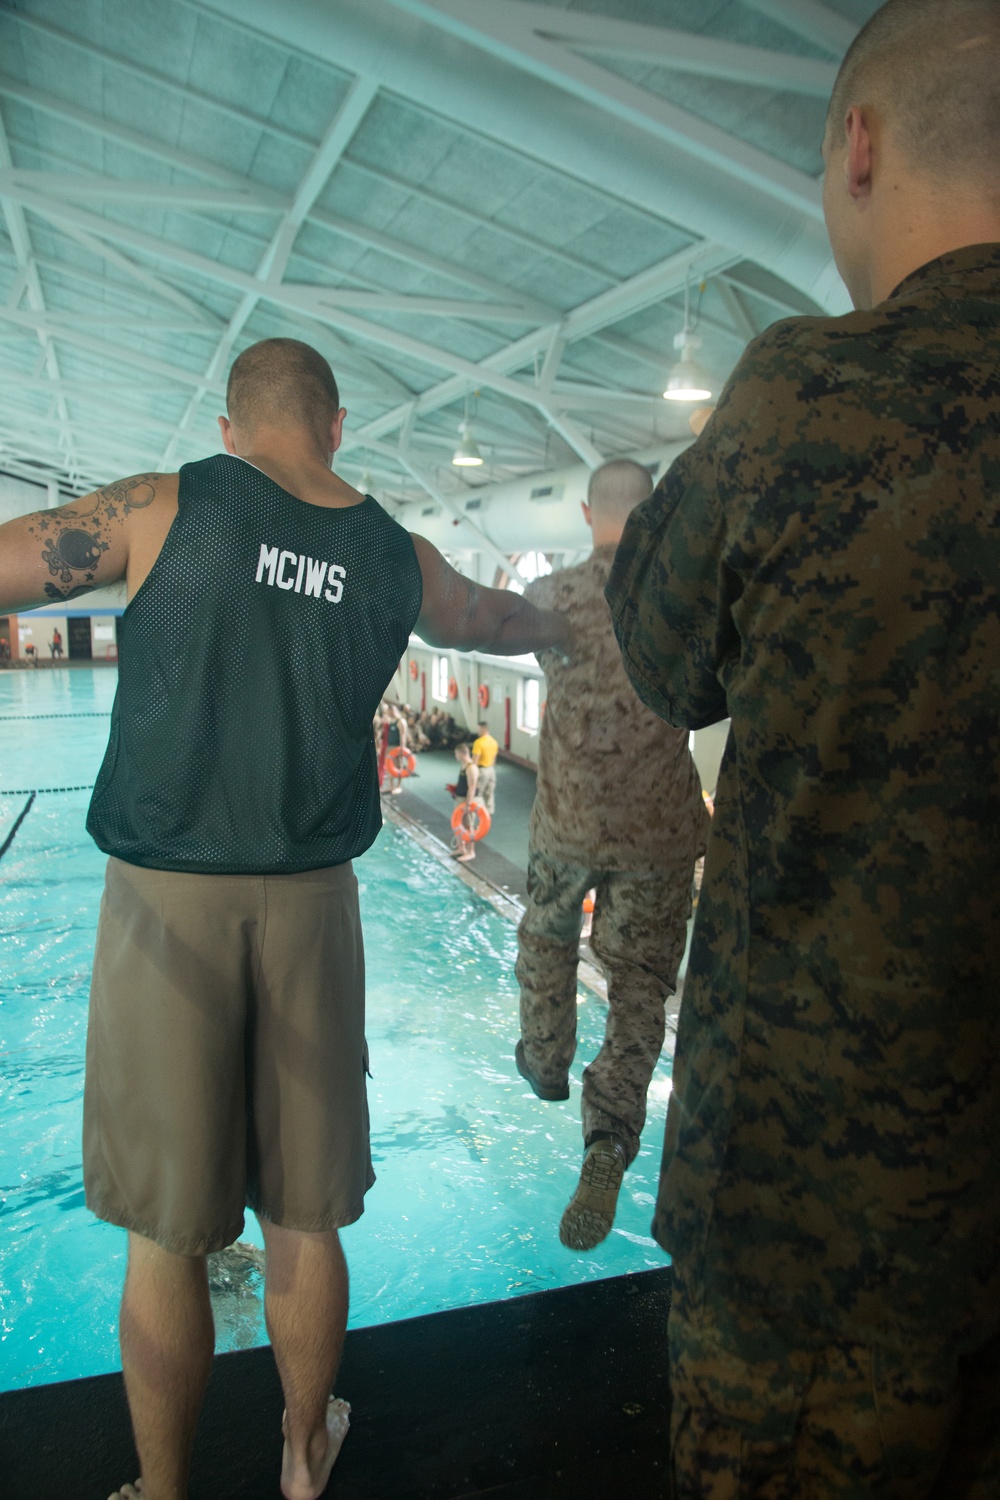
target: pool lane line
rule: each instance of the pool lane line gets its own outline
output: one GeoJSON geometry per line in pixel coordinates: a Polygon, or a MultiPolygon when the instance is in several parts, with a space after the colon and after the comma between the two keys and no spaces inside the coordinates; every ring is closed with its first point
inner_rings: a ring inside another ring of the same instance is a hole
{"type": "Polygon", "coordinates": [[[0,859],[2,859],[13,843],[17,833],[31,809],[37,793],[32,790],[24,807],[15,822],[10,832],[0,848],[0,859]]]}
{"type": "Polygon", "coordinates": [[[84,784],[75,786],[47,787],[34,789],[20,788],[0,788],[0,796],[14,796],[30,794],[32,799],[38,795],[42,795],[83,791],[92,791],[94,784],[84,784]]]}
{"type": "Polygon", "coordinates": [[[21,722],[86,717],[110,717],[111,710],[105,711],[73,711],[66,713],[12,715],[0,715],[0,722],[21,722]]]}

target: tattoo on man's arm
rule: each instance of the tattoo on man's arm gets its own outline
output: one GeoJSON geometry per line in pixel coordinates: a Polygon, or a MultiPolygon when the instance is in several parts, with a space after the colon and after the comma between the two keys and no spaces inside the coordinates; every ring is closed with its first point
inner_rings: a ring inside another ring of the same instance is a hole
{"type": "Polygon", "coordinates": [[[97,588],[96,571],[102,555],[110,550],[111,523],[121,521],[133,510],[146,508],[155,497],[158,474],[147,473],[119,481],[56,512],[39,512],[28,531],[42,539],[41,559],[47,566],[51,578],[59,581],[45,584],[45,595],[54,600],[67,601],[97,588]]]}

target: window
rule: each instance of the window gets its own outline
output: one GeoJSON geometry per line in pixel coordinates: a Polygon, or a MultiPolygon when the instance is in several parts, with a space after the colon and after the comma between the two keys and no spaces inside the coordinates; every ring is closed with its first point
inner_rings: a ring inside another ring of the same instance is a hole
{"type": "Polygon", "coordinates": [[[448,702],[449,670],[449,658],[445,656],[435,656],[432,660],[432,680],[431,693],[434,700],[444,703],[448,702]]]}
{"type": "Polygon", "coordinates": [[[538,678],[525,677],[520,684],[519,698],[520,702],[519,726],[522,731],[537,735],[540,725],[540,704],[541,684],[538,678]]]}
{"type": "Polygon", "coordinates": [[[511,559],[511,572],[504,576],[499,569],[495,585],[520,594],[524,592],[525,584],[552,573],[552,564],[543,552],[533,551],[520,554],[514,554],[511,559]]]}
{"type": "Polygon", "coordinates": [[[546,576],[552,572],[552,567],[545,554],[539,551],[532,551],[522,554],[514,560],[517,573],[524,582],[533,581],[538,578],[546,576]]]}

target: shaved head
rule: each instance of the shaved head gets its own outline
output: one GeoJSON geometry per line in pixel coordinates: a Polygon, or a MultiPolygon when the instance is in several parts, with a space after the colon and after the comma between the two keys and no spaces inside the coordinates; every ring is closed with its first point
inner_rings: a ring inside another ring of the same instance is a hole
{"type": "Polygon", "coordinates": [[[592,473],[589,480],[587,502],[597,519],[624,522],[633,509],[652,494],[653,486],[649,470],[631,459],[616,459],[603,464],[592,473]]]}
{"type": "Polygon", "coordinates": [[[314,348],[301,341],[285,338],[272,338],[255,343],[242,352],[233,363],[227,384],[227,407],[230,421],[244,433],[251,433],[262,427],[306,427],[321,442],[325,442],[340,406],[338,389],[330,364],[314,348]]]}
{"type": "Polygon", "coordinates": [[[888,0],[859,33],[845,57],[832,95],[828,117],[828,141],[840,145],[847,113],[853,105],[876,109],[893,135],[901,153],[915,174],[947,184],[979,182],[990,197],[1000,198],[997,161],[1000,150],[1000,0],[888,0]]]}

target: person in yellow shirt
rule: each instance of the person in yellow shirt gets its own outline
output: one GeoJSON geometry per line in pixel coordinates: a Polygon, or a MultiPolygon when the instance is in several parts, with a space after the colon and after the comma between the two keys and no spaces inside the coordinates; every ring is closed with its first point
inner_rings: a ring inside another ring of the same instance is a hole
{"type": "Polygon", "coordinates": [[[495,764],[499,750],[499,743],[489,732],[486,721],[478,721],[478,738],[473,742],[472,749],[473,758],[479,770],[478,794],[492,819],[495,809],[495,793],[496,777],[495,764]]]}

